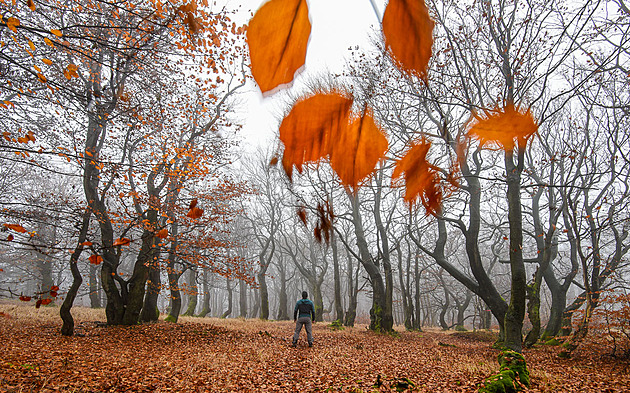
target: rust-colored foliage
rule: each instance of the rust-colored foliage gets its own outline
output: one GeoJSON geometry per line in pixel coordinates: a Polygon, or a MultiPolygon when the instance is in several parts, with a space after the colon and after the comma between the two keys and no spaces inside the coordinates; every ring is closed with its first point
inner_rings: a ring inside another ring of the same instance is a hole
{"type": "Polygon", "coordinates": [[[388,148],[388,144],[387,139],[381,130],[374,122],[371,111],[366,108],[360,117],[354,119],[348,127],[344,128],[340,135],[332,138],[333,142],[330,155],[331,165],[340,178],[343,184],[354,187],[357,185],[373,171],[377,163],[381,160],[388,148]]]}
{"type": "Polygon", "coordinates": [[[204,212],[204,210],[200,208],[194,207],[188,211],[187,216],[188,217],[192,219],[198,219],[202,217],[204,212]]]}
{"type": "Polygon", "coordinates": [[[10,233],[7,237],[7,241],[9,241],[9,242],[14,240],[14,236],[11,234],[10,233]]]}
{"type": "Polygon", "coordinates": [[[383,15],[382,28],[385,39],[385,45],[401,70],[409,74],[419,76],[426,79],[427,67],[432,54],[432,33],[435,24],[428,14],[428,10],[423,0],[390,0],[383,15]]]}
{"type": "Polygon", "coordinates": [[[406,202],[412,204],[419,197],[421,201],[428,213],[432,212],[437,214],[440,209],[442,198],[442,192],[439,185],[440,179],[436,168],[428,162],[427,156],[431,143],[425,140],[421,140],[418,144],[414,142],[403,158],[398,161],[392,175],[393,179],[404,177],[406,188],[404,198],[406,202]]]}
{"type": "Polygon", "coordinates": [[[21,225],[15,224],[6,224],[5,222],[4,226],[8,229],[10,229],[16,232],[21,233],[26,233],[27,231],[21,225]]]}
{"type": "Polygon", "coordinates": [[[304,65],[311,28],[306,0],[271,0],[262,6],[250,21],[247,31],[247,41],[249,46],[252,74],[263,93],[268,93],[280,85],[289,83],[293,80],[294,76],[304,65]]]}
{"type": "Polygon", "coordinates": [[[27,5],[31,11],[35,11],[36,9],[36,7],[33,0],[27,0],[27,5]]]}
{"type": "Polygon", "coordinates": [[[324,241],[328,244],[334,230],[333,223],[334,218],[334,214],[330,205],[328,201],[324,204],[318,203],[317,210],[317,223],[314,229],[314,236],[316,240],[320,243],[324,241]]]}
{"type": "Polygon", "coordinates": [[[507,151],[513,150],[515,145],[514,141],[516,138],[519,148],[524,148],[529,138],[537,132],[538,126],[529,110],[524,113],[520,112],[512,105],[508,105],[506,108],[489,115],[484,118],[474,114],[475,121],[468,132],[470,136],[478,138],[482,144],[493,143],[498,145],[507,151]]]}
{"type": "Polygon", "coordinates": [[[94,265],[99,265],[103,260],[102,256],[98,255],[92,255],[88,258],[90,263],[94,265]]]}
{"type": "Polygon", "coordinates": [[[306,226],[307,226],[307,214],[306,210],[304,206],[300,206],[297,210],[297,215],[301,222],[306,226]]]}
{"type": "Polygon", "coordinates": [[[29,296],[25,296],[23,295],[19,297],[19,300],[22,301],[27,301],[25,302],[31,301],[32,298],[29,296]]]}
{"type": "Polygon", "coordinates": [[[131,241],[130,239],[126,238],[118,238],[120,239],[116,239],[113,244],[115,246],[121,246],[128,245],[131,241]]]}
{"type": "Polygon", "coordinates": [[[168,229],[166,228],[164,228],[162,229],[156,233],[156,236],[162,239],[164,239],[168,237],[168,229]]]}
{"type": "Polygon", "coordinates": [[[301,174],[304,163],[315,162],[327,156],[331,150],[331,140],[333,136],[338,137],[347,125],[353,99],[348,98],[337,92],[325,94],[318,94],[299,101],[294,105],[290,113],[285,117],[280,126],[280,139],[285,146],[282,162],[284,169],[288,176],[292,177],[293,165],[301,174]]]}
{"type": "Polygon", "coordinates": [[[82,246],[88,247],[93,245],[93,243],[89,241],[86,241],[79,244],[82,246]]]}

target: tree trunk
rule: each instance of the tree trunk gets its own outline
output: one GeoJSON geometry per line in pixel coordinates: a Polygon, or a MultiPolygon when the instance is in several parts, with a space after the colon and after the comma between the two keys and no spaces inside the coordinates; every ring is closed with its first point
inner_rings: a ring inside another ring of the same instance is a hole
{"type": "Polygon", "coordinates": [[[248,286],[246,282],[241,279],[239,279],[239,317],[244,318],[248,317],[247,316],[247,294],[247,290],[248,286]]]}
{"type": "Polygon", "coordinates": [[[188,305],[187,309],[183,315],[186,316],[194,316],[196,310],[198,299],[198,294],[196,280],[197,274],[196,276],[196,271],[192,266],[188,272],[188,284],[187,288],[188,294],[188,305]]]}
{"type": "Polygon", "coordinates": [[[282,259],[279,264],[280,282],[279,301],[277,320],[289,320],[288,305],[287,282],[285,261],[282,259]]]}
{"type": "Polygon", "coordinates": [[[228,305],[226,311],[222,314],[221,318],[225,319],[226,318],[232,313],[233,299],[233,297],[231,285],[231,281],[229,277],[226,277],[226,286],[228,298],[228,305]]]}
{"type": "Polygon", "coordinates": [[[89,294],[90,304],[91,308],[101,308],[101,302],[100,293],[97,276],[97,267],[93,264],[89,264],[89,294]]]}
{"type": "Polygon", "coordinates": [[[202,279],[203,297],[202,305],[202,309],[198,315],[198,317],[204,317],[210,313],[210,290],[208,280],[208,269],[203,269],[202,279]]]}
{"type": "Polygon", "coordinates": [[[145,297],[143,306],[140,317],[140,321],[145,322],[154,322],[159,320],[159,314],[158,303],[161,286],[161,281],[160,274],[159,263],[156,259],[149,267],[149,275],[147,285],[147,291],[145,297]]]}
{"type": "Polygon", "coordinates": [[[78,245],[73,252],[70,258],[70,269],[73,277],[73,281],[60,308],[60,316],[63,322],[61,330],[62,335],[67,336],[72,336],[74,332],[74,320],[71,314],[71,310],[72,306],[83,280],[77,265],[78,260],[83,250],[83,244],[86,240],[91,213],[89,208],[84,212],[79,236],[77,241],[78,245]]]}
{"type": "Polygon", "coordinates": [[[392,330],[393,322],[391,315],[387,316],[385,315],[387,308],[386,302],[387,298],[386,290],[384,282],[378,266],[375,265],[369,252],[369,248],[365,236],[359,209],[359,201],[357,195],[348,194],[352,205],[353,221],[356,239],[359,250],[360,261],[369,276],[372,287],[372,306],[370,310],[370,330],[381,332],[388,332],[392,330]]]}
{"type": "Polygon", "coordinates": [[[514,165],[513,152],[506,152],[505,157],[507,184],[508,217],[510,234],[511,293],[510,302],[505,317],[504,327],[505,335],[505,347],[520,353],[522,349],[522,327],[526,309],[525,304],[527,282],[526,281],[526,273],[522,253],[523,236],[522,225],[522,209],[520,197],[521,186],[520,182],[521,164],[524,158],[524,149],[519,149],[518,160],[520,164],[514,165]]]}
{"type": "Polygon", "coordinates": [[[341,282],[339,261],[338,250],[336,240],[336,235],[333,230],[330,241],[332,250],[333,264],[333,273],[334,293],[335,315],[335,320],[341,323],[344,319],[344,313],[341,292],[341,282]]]}

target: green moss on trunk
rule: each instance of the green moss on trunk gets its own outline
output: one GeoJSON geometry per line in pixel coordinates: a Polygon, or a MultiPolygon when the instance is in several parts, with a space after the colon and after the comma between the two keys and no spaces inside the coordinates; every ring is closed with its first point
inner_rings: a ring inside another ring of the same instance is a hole
{"type": "Polygon", "coordinates": [[[530,379],[525,360],[522,354],[511,350],[507,350],[500,353],[498,357],[498,361],[500,365],[500,369],[499,373],[487,379],[484,386],[478,391],[485,393],[508,393],[517,392],[522,390],[530,385],[530,379]]]}

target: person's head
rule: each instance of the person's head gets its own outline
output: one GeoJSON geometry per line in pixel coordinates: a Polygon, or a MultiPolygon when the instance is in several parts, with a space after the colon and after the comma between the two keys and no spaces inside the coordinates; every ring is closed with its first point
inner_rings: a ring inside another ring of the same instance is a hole
{"type": "Polygon", "coordinates": [[[302,294],[302,298],[304,299],[308,298],[308,294],[307,291],[303,291],[302,294]]]}

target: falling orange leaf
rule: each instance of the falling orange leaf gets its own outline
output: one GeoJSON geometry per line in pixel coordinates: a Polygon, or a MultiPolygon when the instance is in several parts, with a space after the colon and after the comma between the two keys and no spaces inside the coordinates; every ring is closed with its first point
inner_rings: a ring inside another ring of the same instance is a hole
{"type": "Polygon", "coordinates": [[[19,297],[19,300],[24,301],[30,301],[32,298],[29,296],[23,296],[23,295],[19,297]]]}
{"type": "Polygon", "coordinates": [[[56,291],[51,290],[49,293],[52,298],[53,296],[53,298],[58,296],[58,292],[56,291]]]}
{"type": "Polygon", "coordinates": [[[126,238],[118,238],[120,239],[116,239],[113,244],[115,246],[119,246],[128,245],[131,241],[130,239],[126,238]]]}
{"type": "Polygon", "coordinates": [[[36,9],[36,7],[33,0],[27,0],[27,6],[32,10],[30,11],[35,11],[36,9]]]}
{"type": "Polygon", "coordinates": [[[89,241],[86,241],[79,244],[82,246],[88,247],[93,245],[93,243],[89,241]]]}
{"type": "Polygon", "coordinates": [[[383,16],[382,28],[385,39],[385,44],[401,70],[409,74],[416,75],[426,79],[427,66],[432,54],[432,33],[435,24],[428,14],[428,10],[423,0],[389,0],[383,16]]]}
{"type": "Polygon", "coordinates": [[[9,29],[15,33],[17,32],[16,26],[20,26],[20,22],[17,18],[13,17],[9,17],[7,20],[6,25],[9,29]]]}
{"type": "Polygon", "coordinates": [[[355,187],[366,177],[373,171],[378,161],[382,159],[388,147],[387,139],[379,127],[375,124],[371,112],[366,109],[361,116],[357,118],[347,127],[345,127],[339,136],[331,138],[334,142],[331,147],[330,156],[331,165],[340,178],[343,184],[348,186],[355,187]]]}
{"type": "Polygon", "coordinates": [[[61,38],[63,34],[62,33],[61,31],[56,29],[53,29],[49,31],[56,36],[61,38]]]}
{"type": "Polygon", "coordinates": [[[294,105],[291,111],[283,120],[280,126],[279,134],[284,147],[282,162],[284,169],[288,176],[292,177],[293,165],[301,174],[303,164],[316,161],[327,156],[330,152],[331,139],[339,136],[347,126],[350,111],[353,100],[338,93],[329,93],[327,94],[318,94],[299,101],[294,105]]]}
{"type": "Polygon", "coordinates": [[[165,228],[162,229],[156,233],[156,236],[162,239],[164,239],[168,237],[168,230],[165,228]]]}
{"type": "Polygon", "coordinates": [[[59,289],[59,287],[55,285],[53,285],[50,290],[53,291],[58,291],[59,289]]]}
{"type": "Polygon", "coordinates": [[[413,143],[405,156],[398,161],[392,175],[392,179],[396,179],[404,175],[406,188],[404,198],[406,202],[412,204],[419,197],[421,201],[428,213],[439,213],[442,197],[442,192],[439,186],[439,177],[436,168],[427,161],[427,156],[431,143],[425,140],[423,140],[418,143],[413,143]]]}
{"type": "Polygon", "coordinates": [[[192,219],[197,219],[202,217],[203,216],[204,210],[200,208],[195,207],[191,209],[188,211],[187,216],[188,217],[192,219]]]}
{"type": "Polygon", "coordinates": [[[292,82],[294,76],[304,65],[311,28],[306,0],[271,0],[263,5],[256,13],[250,22],[247,31],[247,38],[250,54],[252,75],[263,93],[267,93],[280,86],[292,82]]]}
{"type": "Polygon", "coordinates": [[[99,265],[103,260],[102,256],[98,255],[91,255],[89,258],[89,262],[94,265],[99,265]]]}
{"type": "Polygon", "coordinates": [[[8,229],[14,230],[15,231],[19,233],[26,233],[27,231],[21,225],[15,224],[4,224],[4,226],[8,229]]]}
{"type": "Polygon", "coordinates": [[[195,208],[198,202],[198,200],[197,199],[193,199],[190,204],[189,206],[189,210],[191,210],[195,208]]]}
{"type": "Polygon", "coordinates": [[[507,151],[513,150],[515,145],[514,141],[516,138],[519,148],[525,147],[528,139],[537,132],[538,126],[534,120],[533,116],[529,110],[525,113],[519,112],[513,105],[509,105],[502,110],[483,118],[476,116],[476,120],[471,127],[468,134],[479,139],[482,145],[489,143],[493,143],[497,144],[507,151]]]}
{"type": "Polygon", "coordinates": [[[14,240],[14,236],[11,234],[9,234],[7,238],[7,241],[12,241],[14,240]]]}
{"type": "Polygon", "coordinates": [[[53,64],[52,60],[44,58],[43,60],[42,58],[42,62],[43,62],[48,65],[52,65],[53,64]]]}

